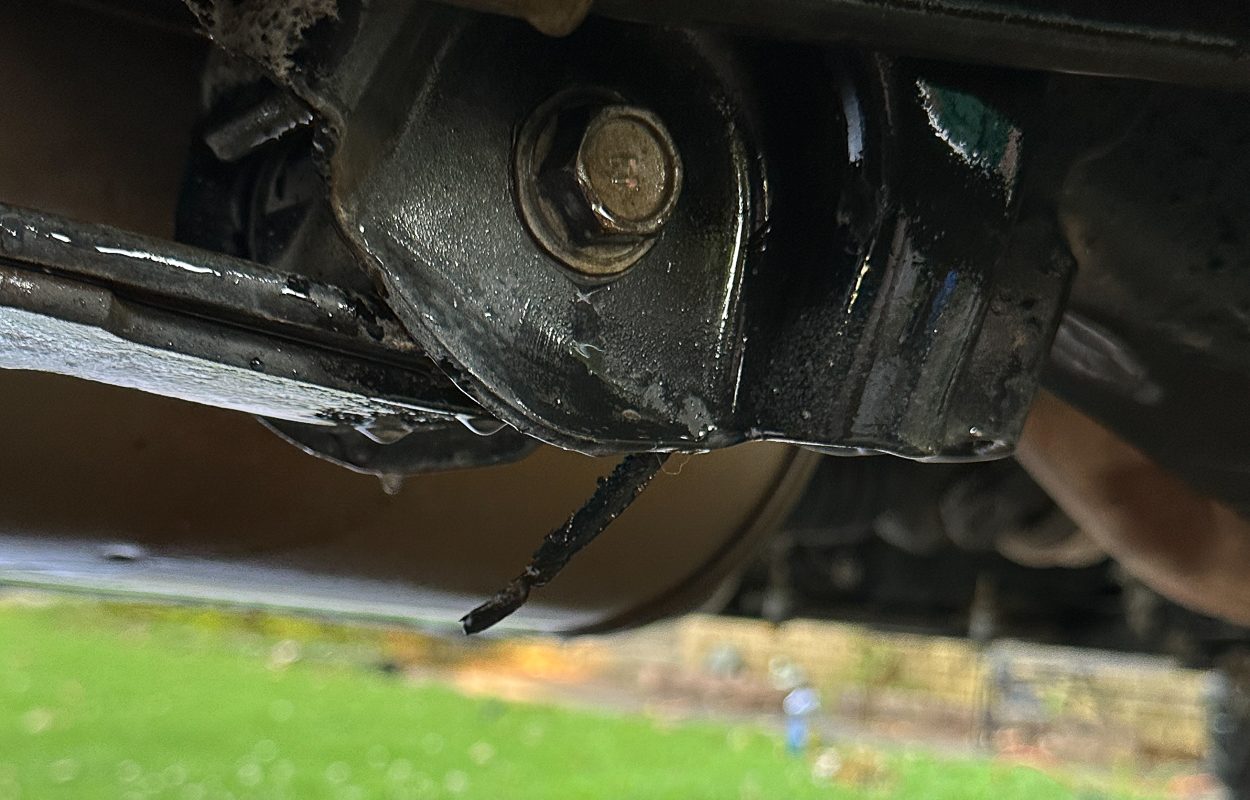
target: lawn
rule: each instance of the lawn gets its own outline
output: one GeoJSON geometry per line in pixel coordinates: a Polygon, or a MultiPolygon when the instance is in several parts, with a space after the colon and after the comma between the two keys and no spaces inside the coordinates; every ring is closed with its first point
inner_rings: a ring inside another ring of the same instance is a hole
{"type": "Polygon", "coordinates": [[[906,798],[910,800],[993,800],[1110,797],[1030,769],[982,760],[947,760],[902,752],[886,753],[848,745],[826,752],[824,759],[786,754],[774,730],[709,721],[684,723],[465,697],[437,683],[421,682],[378,668],[380,633],[206,611],[74,602],[8,602],[0,603],[0,800],[78,798],[210,800],[278,798],[342,800],[432,798],[499,800],[625,799],[742,800],[781,798],[906,798]]]}

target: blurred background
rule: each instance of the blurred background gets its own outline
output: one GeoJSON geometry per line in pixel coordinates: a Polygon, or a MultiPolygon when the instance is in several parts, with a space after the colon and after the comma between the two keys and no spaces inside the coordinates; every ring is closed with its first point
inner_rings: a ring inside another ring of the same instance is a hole
{"type": "MultiPolygon", "coordinates": [[[[1219,764],[1250,775],[1250,691],[1229,691],[1225,658],[1246,656],[1250,631],[1180,609],[1127,574],[1016,463],[922,464],[887,458],[838,459],[775,444],[745,445],[698,457],[674,456],[639,501],[500,633],[468,640],[452,622],[518,573],[545,534],[587,500],[615,463],[528,444],[498,455],[477,435],[416,452],[416,464],[355,464],[238,413],[53,375],[6,369],[0,388],[5,457],[0,460],[0,800],[91,798],[198,800],[404,800],[408,798],[761,800],[807,798],[942,800],[1220,798],[1219,764]],[[424,457],[450,454],[481,470],[438,472],[424,457]],[[533,632],[618,630],[568,638],[533,632]]],[[[251,154],[234,172],[206,159],[213,126],[276,88],[214,55],[181,2],[15,2],[5,5],[0,48],[0,200],[165,240],[210,246],[279,267],[323,268],[337,252],[320,235],[322,195],[296,180],[312,160],[309,131],[251,154]],[[224,225],[242,207],[255,220],[224,225]]],[[[1181,338],[1204,342],[1208,325],[1242,343],[1249,306],[1231,256],[1198,235],[1183,257],[1161,243],[1173,226],[1234,231],[1226,211],[1245,189],[1243,126],[1225,95],[1123,86],[1113,114],[1100,87],[1066,76],[1053,84],[1147,133],[1082,165],[1064,197],[1086,255],[1074,302],[1138,273],[1140,251],[1158,251],[1157,285],[1199,292],[1181,338]],[[1212,189],[1173,196],[1164,179],[1175,164],[1182,186],[1210,174],[1212,189]],[[1121,200],[1157,197],[1166,226],[1121,200]],[[1157,142],[1139,112],[1149,106],[1162,120],[1157,142]],[[1142,187],[1141,162],[1166,165],[1142,187]],[[1190,259],[1198,268],[1178,278],[1167,271],[1190,259]]],[[[1215,494],[1244,491],[1244,396],[1237,372],[1185,370],[1203,360],[1069,316],[1051,366],[1063,387],[1100,379],[1121,395],[1142,441],[1181,460],[1169,466],[1215,494]],[[1200,393],[1179,391],[1157,406],[1160,374],[1181,386],[1229,385],[1208,407],[1200,393]]],[[[1175,495],[1151,496],[1183,542],[1196,530],[1175,495]]],[[[110,322],[143,319],[151,297],[121,293],[110,322]]],[[[1143,299],[1133,318],[1169,320],[1143,299]]],[[[365,279],[348,258],[345,286],[365,279]]],[[[800,63],[833,63],[814,50],[800,63]]],[[[789,75],[795,51],[777,57],[789,75]]],[[[70,239],[54,228],[42,244],[70,239]]]]}
{"type": "Polygon", "coordinates": [[[475,640],[449,629],[71,595],[11,587],[0,594],[0,799],[109,797],[220,800],[231,798],[792,798],[1214,798],[1222,795],[1207,771],[1208,745],[1204,712],[1213,679],[1205,672],[1178,668],[1168,659],[1002,641],[983,648],[964,639],[881,632],[850,624],[797,620],[780,624],[698,614],[620,634],[566,638],[514,634],[475,640]]]}

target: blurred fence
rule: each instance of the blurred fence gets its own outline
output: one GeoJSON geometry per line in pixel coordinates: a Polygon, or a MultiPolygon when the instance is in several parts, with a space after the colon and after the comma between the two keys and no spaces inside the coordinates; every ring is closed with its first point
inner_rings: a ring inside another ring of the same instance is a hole
{"type": "Polygon", "coordinates": [[[784,661],[799,666],[809,683],[821,691],[829,711],[898,734],[965,736],[1004,749],[1035,748],[1039,754],[1063,760],[1119,762],[1199,761],[1205,756],[1207,744],[1204,714],[1205,672],[1176,668],[1168,659],[1004,642],[982,649],[965,640],[870,631],[853,625],[799,620],[778,626],[732,618],[692,616],[677,624],[676,635],[685,672],[707,671],[709,664],[734,653],[746,674],[766,675],[784,661]]]}

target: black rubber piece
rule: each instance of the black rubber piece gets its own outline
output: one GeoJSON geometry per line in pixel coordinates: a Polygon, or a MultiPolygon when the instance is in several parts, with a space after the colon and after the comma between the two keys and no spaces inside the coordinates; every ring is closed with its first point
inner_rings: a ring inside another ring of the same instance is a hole
{"type": "Polygon", "coordinates": [[[599,487],[583,507],[572,515],[566,523],[547,535],[525,570],[490,600],[476,608],[460,620],[467,635],[482,632],[518,610],[527,600],[532,589],[547,584],[564,568],[573,556],[592,541],[637,498],[667,460],[668,453],[648,453],[627,456],[606,479],[600,479],[599,487]]]}

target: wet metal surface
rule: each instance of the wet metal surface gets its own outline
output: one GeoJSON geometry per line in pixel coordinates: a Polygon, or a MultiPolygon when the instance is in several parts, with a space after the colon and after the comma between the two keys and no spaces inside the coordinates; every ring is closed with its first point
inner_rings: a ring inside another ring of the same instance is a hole
{"type": "MultiPolygon", "coordinates": [[[[717,107],[722,95],[712,63],[687,58],[681,35],[635,36],[629,63],[601,38],[546,39],[521,24],[466,15],[444,47],[438,68],[424,76],[415,105],[386,160],[371,165],[352,196],[342,198],[345,231],[380,259],[399,314],[428,350],[458,367],[464,386],[497,415],[526,432],[562,446],[593,452],[625,452],[653,446],[699,449],[725,444],[710,406],[731,393],[740,354],[737,307],[749,231],[749,160],[730,110],[717,107]],[[567,86],[603,84],[608,75],[613,92],[663,118],[684,158],[686,178],[677,210],[644,258],[612,283],[581,282],[536,244],[518,218],[512,182],[513,134],[534,108],[567,86]],[[679,65],[694,85],[679,93],[665,84],[679,65]]],[[[344,150],[353,148],[353,128],[345,139],[344,150]]]]}
{"type": "MultiPolygon", "coordinates": [[[[402,117],[391,102],[345,107],[334,92],[313,104],[345,122],[331,185],[343,233],[376,259],[398,315],[425,349],[446,364],[458,384],[499,418],[537,439],[589,453],[712,449],[751,439],[773,439],[851,451],[883,451],[916,458],[992,458],[1009,453],[1023,420],[1072,264],[1045,213],[1020,214],[1029,138],[1023,116],[1030,88],[1011,86],[1012,76],[988,76],[1002,85],[982,95],[986,76],[936,72],[905,62],[844,57],[816,47],[755,48],[739,41],[592,20],[566,39],[550,40],[513,21],[419,8],[405,22],[425,46],[375,58],[370,80],[412,100],[402,117]],[[587,278],[563,266],[532,239],[518,215],[512,166],[517,134],[547,100],[577,86],[647,109],[663,120],[683,161],[685,179],[671,218],[650,249],[624,273],[609,280],[587,278]],[[813,79],[794,85],[794,69],[807,70],[813,79]]],[[[319,80],[311,69],[300,92],[316,96],[319,80]]],[[[365,19],[360,41],[374,42],[365,19]]],[[[338,76],[327,87],[354,83],[338,76]]]]}
{"type": "Polygon", "coordinates": [[[462,420],[425,423],[414,428],[400,424],[389,435],[377,426],[361,428],[349,425],[314,425],[269,418],[265,423],[284,438],[307,452],[356,471],[374,474],[386,480],[396,480],[407,475],[438,471],[492,466],[513,461],[531,453],[539,446],[539,442],[493,420],[462,420]]]}
{"type": "Polygon", "coordinates": [[[419,355],[400,327],[377,305],[332,286],[268,270],[254,263],[110,229],[0,205],[0,350],[5,368],[50,371],[292,421],[365,425],[391,417],[415,425],[427,420],[479,416],[481,412],[419,355]]]}

